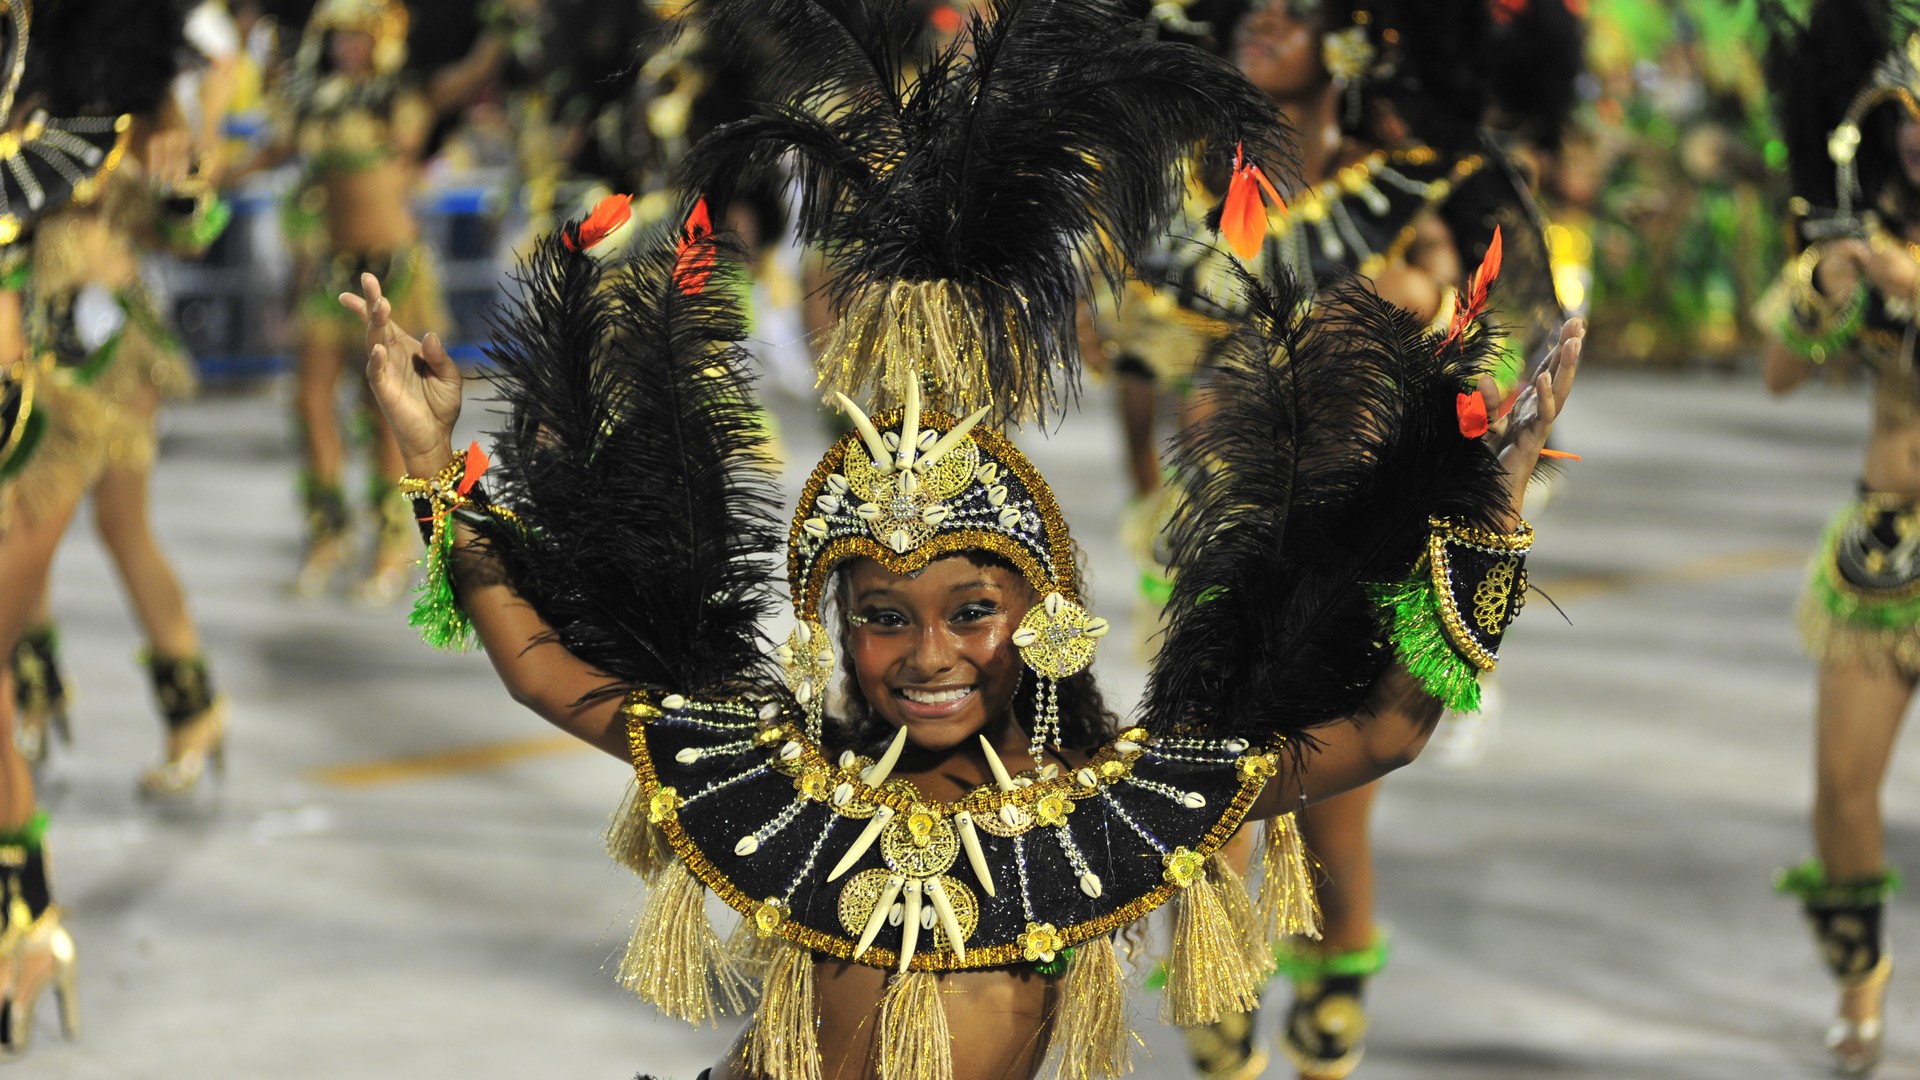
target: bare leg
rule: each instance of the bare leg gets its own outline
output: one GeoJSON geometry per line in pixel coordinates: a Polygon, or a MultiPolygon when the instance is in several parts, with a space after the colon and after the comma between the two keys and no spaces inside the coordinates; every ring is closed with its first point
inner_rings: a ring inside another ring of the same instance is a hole
{"type": "Polygon", "coordinates": [[[372,470],[377,483],[369,486],[375,500],[370,507],[374,530],[373,557],[367,576],[358,590],[358,598],[372,604],[387,604],[404,595],[412,579],[414,562],[420,547],[409,506],[394,493],[398,480],[406,473],[402,455],[382,412],[372,401],[369,388],[367,411],[372,423],[372,470]]]}
{"type": "MultiPolygon", "coordinates": [[[[94,513],[96,529],[108,549],[154,656],[173,658],[189,657],[199,652],[199,640],[174,569],[153,535],[150,520],[150,472],[110,463],[95,485],[94,513]]],[[[140,405],[149,426],[152,422],[157,402],[150,397],[140,405]]]]}
{"type": "Polygon", "coordinates": [[[1161,485],[1161,466],[1155,432],[1157,396],[1154,380],[1150,377],[1123,371],[1118,380],[1118,399],[1125,450],[1134,496],[1145,496],[1157,491],[1161,485]]]}
{"type": "MultiPolygon", "coordinates": [[[[74,502],[34,520],[18,512],[7,530],[0,534],[0,647],[10,654],[32,621],[61,538],[74,509],[74,502]]],[[[34,812],[35,796],[29,764],[15,746],[13,727],[13,696],[9,677],[5,692],[0,694],[0,786],[0,832],[15,832],[25,827],[34,812]]]]}
{"type": "Polygon", "coordinates": [[[1374,871],[1370,835],[1371,812],[1381,783],[1377,781],[1317,804],[1301,816],[1302,835],[1308,850],[1323,868],[1319,896],[1324,917],[1322,946],[1329,952],[1344,952],[1367,948],[1374,941],[1374,871]]]}
{"type": "Polygon", "coordinates": [[[1915,686],[1914,680],[1856,665],[1825,665],[1819,675],[1816,746],[1817,784],[1813,820],[1815,846],[1829,879],[1838,882],[1870,877],[1883,869],[1880,793],[1896,737],[1915,686]]]}
{"type": "Polygon", "coordinates": [[[1371,811],[1381,783],[1375,782],[1317,804],[1298,818],[1307,851],[1322,866],[1319,893],[1323,916],[1323,940],[1315,947],[1301,950],[1293,971],[1297,995],[1286,1019],[1282,1045],[1304,1080],[1346,1076],[1358,1061],[1368,1024],[1362,1001],[1365,980],[1378,968],[1374,914],[1374,873],[1370,833],[1371,811]]]}
{"type": "Polygon", "coordinates": [[[302,479],[308,543],[292,589],[296,596],[315,597],[327,592],[347,555],[347,518],[343,490],[345,443],[336,408],[335,390],[342,367],[342,353],[323,329],[303,333],[297,358],[296,383],[296,410],[306,468],[302,479]]]}

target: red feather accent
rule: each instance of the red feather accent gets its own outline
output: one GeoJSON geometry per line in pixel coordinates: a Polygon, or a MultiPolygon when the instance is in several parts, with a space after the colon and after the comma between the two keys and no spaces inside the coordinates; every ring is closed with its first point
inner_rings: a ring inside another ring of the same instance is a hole
{"type": "Polygon", "coordinates": [[[466,451],[462,475],[456,487],[457,492],[463,496],[469,493],[473,487],[490,466],[490,459],[478,442],[474,440],[466,451]]]}
{"type": "Polygon", "coordinates": [[[1481,394],[1476,390],[1458,394],[1456,404],[1459,427],[1463,436],[1471,439],[1483,436],[1489,429],[1489,419],[1485,401],[1481,394]]]}
{"type": "Polygon", "coordinates": [[[1257,164],[1244,161],[1242,148],[1236,146],[1236,154],[1227,195],[1222,209],[1220,230],[1230,249],[1243,261],[1251,260],[1260,253],[1267,227],[1266,209],[1261,197],[1263,192],[1283,213],[1287,210],[1285,202],[1257,164]]]}
{"type": "Polygon", "coordinates": [[[1467,329],[1485,310],[1489,288],[1500,272],[1503,254],[1503,243],[1501,229],[1497,224],[1482,262],[1471,277],[1450,325],[1449,333],[1439,348],[1443,349],[1461,337],[1467,329]]]}
{"type": "Polygon", "coordinates": [[[682,292],[691,295],[700,293],[709,279],[716,262],[716,253],[711,243],[712,231],[708,208],[702,196],[693,207],[681,231],[677,249],[673,281],[682,292]]]}
{"type": "Polygon", "coordinates": [[[610,195],[600,201],[585,220],[576,227],[565,231],[563,235],[563,241],[570,251],[585,251],[591,249],[628,221],[631,216],[631,196],[621,195],[610,195]]]}

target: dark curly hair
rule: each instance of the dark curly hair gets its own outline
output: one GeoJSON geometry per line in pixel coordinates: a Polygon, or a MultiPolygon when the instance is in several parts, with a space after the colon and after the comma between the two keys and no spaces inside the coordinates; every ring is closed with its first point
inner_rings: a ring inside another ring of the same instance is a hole
{"type": "MultiPolygon", "coordinates": [[[[847,578],[844,564],[835,571],[830,603],[837,613],[837,647],[841,655],[842,680],[838,706],[828,717],[826,742],[835,749],[867,749],[883,743],[892,733],[889,725],[875,714],[859,686],[848,641],[850,627],[845,617],[847,578]]],[[[1060,744],[1064,750],[1091,751],[1113,738],[1120,724],[1117,716],[1107,707],[1091,668],[1059,682],[1060,744]]],[[[1031,685],[1023,675],[1021,690],[1013,695],[1012,707],[1017,724],[1030,733],[1035,728],[1035,696],[1024,691],[1031,685]]],[[[967,550],[948,557],[960,557],[979,567],[997,567],[1020,575],[1011,562],[996,554],[980,550],[967,550]]],[[[1077,544],[1074,557],[1079,561],[1077,544]]]]}

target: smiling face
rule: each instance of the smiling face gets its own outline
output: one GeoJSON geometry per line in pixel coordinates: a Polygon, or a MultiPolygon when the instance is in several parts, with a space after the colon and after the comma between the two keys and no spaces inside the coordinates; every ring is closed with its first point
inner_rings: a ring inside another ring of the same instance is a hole
{"type": "Polygon", "coordinates": [[[977,564],[962,554],[940,558],[913,577],[893,574],[866,557],[848,564],[842,602],[848,623],[847,642],[856,680],[873,713],[893,728],[905,727],[913,744],[934,751],[953,749],[994,724],[1007,722],[1024,667],[1011,638],[1035,598],[1022,576],[1003,566],[977,564]]]}
{"type": "Polygon", "coordinates": [[[331,61],[335,69],[348,76],[362,75],[371,71],[375,45],[373,35],[360,31],[343,31],[333,31],[328,37],[327,46],[331,61]]]}

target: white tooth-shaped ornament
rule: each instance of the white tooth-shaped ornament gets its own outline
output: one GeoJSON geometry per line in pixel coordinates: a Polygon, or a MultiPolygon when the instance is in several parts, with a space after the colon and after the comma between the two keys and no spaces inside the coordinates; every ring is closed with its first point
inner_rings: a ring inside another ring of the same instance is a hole
{"type": "Polygon", "coordinates": [[[1090,898],[1098,899],[1101,895],[1103,888],[1101,880],[1096,874],[1089,872],[1080,876],[1079,883],[1082,892],[1090,898]]]}
{"type": "Polygon", "coordinates": [[[1038,633],[1030,628],[1022,627],[1013,634],[1011,639],[1013,644],[1019,648],[1026,648],[1035,644],[1039,639],[1038,633]]]}
{"type": "Polygon", "coordinates": [[[832,797],[833,805],[837,807],[844,807],[850,803],[854,793],[851,783],[843,782],[835,786],[832,797]]]}
{"type": "Polygon", "coordinates": [[[897,465],[903,472],[913,467],[915,453],[918,446],[921,406],[919,380],[916,375],[906,380],[902,427],[896,446],[898,452],[897,465]]]}
{"type": "Polygon", "coordinates": [[[883,474],[891,473],[893,469],[892,457],[889,449],[867,414],[842,393],[836,392],[835,399],[854,425],[867,449],[877,471],[883,474]]]}
{"type": "Polygon", "coordinates": [[[1082,632],[1086,636],[1092,638],[1099,638],[1105,636],[1111,629],[1110,623],[1104,618],[1095,617],[1090,620],[1082,632]]]}
{"type": "Polygon", "coordinates": [[[1012,529],[1019,525],[1023,515],[1017,508],[1009,506],[1001,509],[997,519],[1000,526],[1006,529],[1012,529]]]}
{"type": "Polygon", "coordinates": [[[898,731],[882,757],[864,772],[862,778],[867,785],[877,788],[885,782],[901,755],[907,738],[907,730],[903,726],[898,731]]]}
{"type": "Polygon", "coordinates": [[[966,950],[958,920],[939,879],[934,877],[926,883],[926,891],[939,924],[945,933],[951,948],[959,959],[965,960],[966,950]]]}
{"type": "Polygon", "coordinates": [[[843,769],[851,769],[857,758],[856,754],[851,750],[844,750],[838,760],[839,766],[843,769]]]}
{"type": "Polygon", "coordinates": [[[1229,753],[1236,754],[1243,754],[1248,748],[1249,744],[1246,740],[1235,738],[1227,741],[1224,745],[1225,750],[1229,753]]]}
{"type": "Polygon", "coordinates": [[[702,757],[702,751],[697,747],[687,747],[677,752],[675,756],[676,761],[683,764],[694,764],[702,757]]]}
{"type": "Polygon", "coordinates": [[[994,462],[985,462],[976,471],[976,477],[981,483],[990,485],[996,483],[999,476],[999,468],[994,462]]]}
{"type": "Polygon", "coordinates": [[[897,902],[888,907],[887,921],[889,926],[897,927],[901,926],[904,920],[904,905],[897,902]]]}
{"type": "MultiPolygon", "coordinates": [[[[923,907],[920,923],[923,931],[933,930],[938,921],[936,911],[930,903],[923,907]]],[[[923,891],[930,900],[932,883],[930,879],[923,891]]]]}
{"type": "Polygon", "coordinates": [[[917,446],[920,452],[919,457],[924,464],[925,458],[925,452],[936,445],[940,436],[938,432],[932,429],[925,429],[921,434],[917,442],[917,446]]]}
{"type": "Polygon", "coordinates": [[[781,709],[778,703],[770,701],[761,706],[758,712],[758,718],[763,721],[772,721],[780,715],[781,709]]]}
{"type": "Polygon", "coordinates": [[[808,705],[813,698],[813,690],[811,681],[802,681],[794,691],[796,702],[802,706],[808,705]]]}
{"type": "Polygon", "coordinates": [[[779,753],[780,760],[790,762],[799,758],[803,752],[803,747],[797,741],[788,741],[781,746],[779,753]]]}
{"type": "Polygon", "coordinates": [[[660,699],[660,705],[663,710],[670,712],[677,712],[687,707],[687,699],[681,694],[669,694],[660,699]]]}
{"type": "Polygon", "coordinates": [[[884,888],[863,929],[851,959],[857,961],[868,950],[882,927],[887,924],[905,880],[902,875],[894,874],[887,878],[884,888]]]}
{"type": "Polygon", "coordinates": [[[1091,768],[1083,768],[1075,772],[1076,779],[1082,787],[1095,788],[1098,782],[1097,777],[1091,768]]]}
{"type": "Polygon", "coordinates": [[[935,504],[926,508],[922,513],[922,519],[927,525],[937,527],[950,517],[951,509],[944,504],[935,504]]]}
{"type": "Polygon", "coordinates": [[[851,486],[846,478],[838,473],[832,473],[827,477],[826,486],[830,494],[835,497],[844,496],[851,486]]]}
{"type": "Polygon", "coordinates": [[[969,812],[963,811],[955,814],[953,820],[963,848],[975,876],[989,898],[996,897],[996,891],[988,864],[972,816],[969,812]]]}
{"type": "Polygon", "coordinates": [[[1008,771],[989,741],[983,735],[978,737],[990,770],[1001,792],[1011,792],[1017,789],[1008,771]]]}
{"type": "Polygon", "coordinates": [[[1009,494],[1007,486],[996,484],[989,487],[988,496],[990,504],[994,507],[1001,507],[1006,501],[1009,494]]]}
{"type": "Polygon", "coordinates": [[[828,536],[829,530],[828,524],[823,518],[815,517],[804,519],[802,529],[808,535],[820,540],[828,536]]]}
{"type": "Polygon", "coordinates": [[[842,876],[863,857],[885,827],[895,816],[893,809],[884,805],[879,807],[862,832],[830,873],[827,880],[830,882],[842,876]]]}
{"type": "Polygon", "coordinates": [[[1051,617],[1057,617],[1065,602],[1063,594],[1056,592],[1050,592],[1045,598],[1043,602],[1046,614],[1051,617]]]}
{"type": "Polygon", "coordinates": [[[1139,753],[1142,749],[1142,745],[1131,740],[1121,739],[1115,741],[1113,746],[1116,751],[1123,754],[1139,753]]]}
{"type": "Polygon", "coordinates": [[[816,501],[817,508],[821,513],[830,515],[839,513],[841,506],[841,500],[835,495],[823,494],[816,501]]]}
{"type": "Polygon", "coordinates": [[[1206,798],[1199,792],[1187,792],[1182,794],[1180,801],[1185,808],[1192,809],[1203,809],[1206,805],[1206,798]]]}
{"type": "Polygon", "coordinates": [[[894,530],[889,536],[889,546],[898,553],[904,554],[913,548],[911,535],[905,530],[894,530]]]}
{"type": "Polygon", "coordinates": [[[1030,816],[1023,808],[1015,804],[1009,803],[1001,806],[998,813],[1002,821],[1008,828],[1017,829],[1026,827],[1030,822],[1030,816]]]}
{"type": "Polygon", "coordinates": [[[882,510],[878,505],[870,502],[861,504],[855,508],[856,515],[865,521],[870,522],[876,520],[881,516],[882,510]]]}
{"type": "Polygon", "coordinates": [[[904,898],[905,910],[902,925],[902,940],[899,955],[898,971],[903,974],[908,970],[916,948],[921,927],[922,887],[918,880],[909,879],[904,888],[904,898]]]}
{"type": "Polygon", "coordinates": [[[747,857],[758,851],[759,841],[754,835],[747,835],[740,838],[734,847],[734,853],[740,857],[747,857]]]}
{"type": "Polygon", "coordinates": [[[920,465],[922,469],[928,468],[942,458],[956,446],[968,435],[975,425],[987,415],[988,409],[983,407],[961,421],[939,439],[921,455],[920,465]]]}
{"type": "Polygon", "coordinates": [[[882,434],[883,444],[888,448],[890,455],[892,451],[897,450],[900,440],[897,432],[889,431],[882,434]]]}
{"type": "Polygon", "coordinates": [[[784,667],[790,667],[794,662],[794,652],[790,646],[783,644],[776,648],[774,656],[777,662],[784,667]]]}
{"type": "Polygon", "coordinates": [[[903,494],[911,495],[916,492],[920,484],[919,478],[913,472],[902,472],[899,481],[899,489],[903,494]]]}

